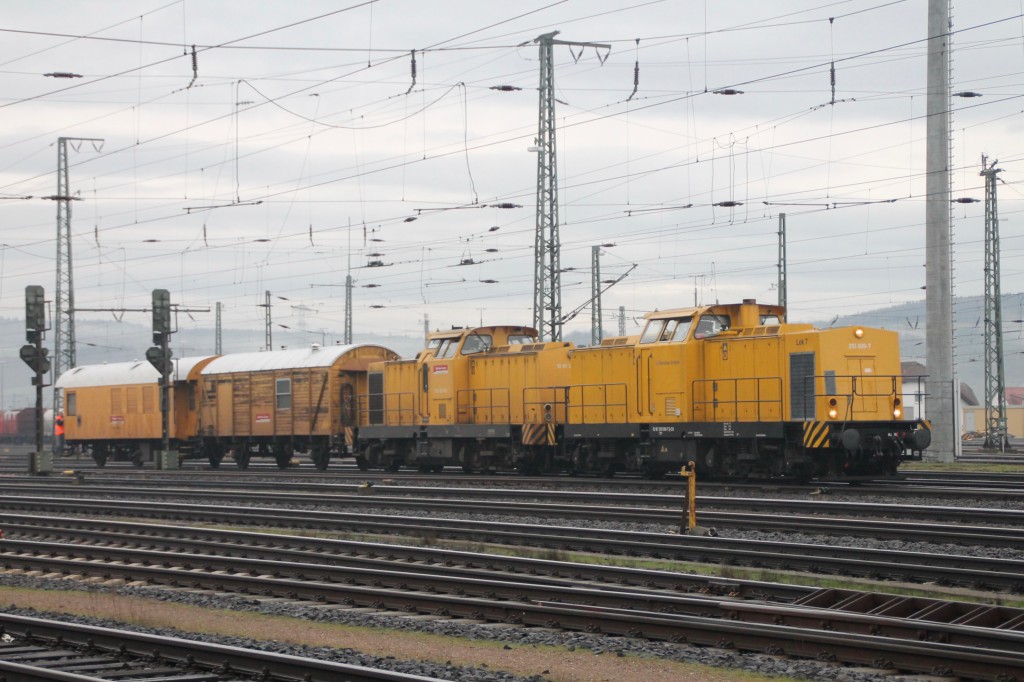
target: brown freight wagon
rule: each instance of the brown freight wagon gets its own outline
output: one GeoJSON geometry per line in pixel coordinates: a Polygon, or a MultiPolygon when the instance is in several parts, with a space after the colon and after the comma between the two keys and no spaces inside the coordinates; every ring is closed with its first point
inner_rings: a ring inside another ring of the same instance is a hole
{"type": "Polygon", "coordinates": [[[326,469],[332,454],[340,456],[352,453],[358,425],[358,396],[367,392],[367,366],[373,362],[396,359],[398,355],[389,349],[374,345],[313,346],[308,348],[224,355],[202,369],[202,392],[199,427],[204,450],[213,464],[230,453],[239,468],[247,468],[252,456],[272,456],[280,469],[288,466],[294,453],[308,451],[318,469],[326,469]]]}
{"type": "MultiPolygon", "coordinates": [[[[108,461],[129,460],[139,467],[145,461],[150,461],[162,445],[162,424],[158,381],[160,374],[149,362],[136,360],[129,362],[79,366],[66,371],[57,381],[56,388],[64,391],[65,419],[65,447],[90,453],[97,465],[103,467],[108,461]]],[[[198,446],[197,431],[199,373],[216,355],[174,359],[170,390],[169,435],[171,448],[186,457],[201,456],[198,446]]]]}

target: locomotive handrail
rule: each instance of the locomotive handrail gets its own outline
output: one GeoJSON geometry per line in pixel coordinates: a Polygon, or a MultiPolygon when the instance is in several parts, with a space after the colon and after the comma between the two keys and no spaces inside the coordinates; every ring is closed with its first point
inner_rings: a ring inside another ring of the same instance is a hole
{"type": "MultiPolygon", "coordinates": [[[[853,375],[818,374],[816,375],[806,375],[800,379],[805,389],[810,381],[811,391],[801,391],[801,397],[815,401],[820,398],[831,397],[842,397],[846,399],[847,407],[847,418],[852,418],[853,401],[858,398],[896,398],[907,394],[907,384],[916,384],[917,389],[911,393],[917,398],[916,406],[923,406],[928,393],[921,389],[925,377],[921,375],[885,374],[867,376],[862,374],[853,375]],[[871,386],[876,386],[887,383],[889,387],[885,390],[879,389],[871,390],[871,386]],[[833,391],[827,390],[831,382],[833,391]]],[[[814,417],[805,417],[806,420],[814,417]]]]}
{"type": "Polygon", "coordinates": [[[496,423],[500,420],[508,421],[511,417],[511,408],[509,391],[507,387],[489,388],[460,389],[456,395],[456,409],[459,414],[464,410],[472,410],[471,423],[496,423]],[[479,405],[478,394],[486,395],[488,399],[486,405],[479,405]],[[494,400],[494,394],[504,397],[504,404],[496,404],[494,400]],[[486,421],[482,421],[477,418],[478,411],[483,411],[488,417],[486,421]],[[500,414],[495,418],[495,410],[504,409],[504,418],[500,414]]]}
{"type": "Polygon", "coordinates": [[[711,405],[711,413],[709,421],[718,421],[719,405],[731,405],[734,418],[730,421],[783,421],[783,378],[777,377],[741,377],[706,379],[696,379],[692,381],[694,419],[699,408],[703,412],[706,406],[711,405]],[[740,399],[739,382],[754,382],[755,399],[740,399]],[[721,400],[718,396],[718,384],[732,385],[732,400],[721,400]],[[741,418],[740,405],[754,404],[755,408],[755,416],[753,420],[741,418]],[[697,400],[703,393],[699,390],[707,387],[700,384],[711,384],[712,399],[708,400],[697,400]],[[762,394],[768,392],[766,387],[771,384],[778,384],[775,393],[779,398],[763,398],[762,394]],[[772,415],[765,415],[773,405],[777,415],[773,420],[772,415]]]}
{"type": "Polygon", "coordinates": [[[397,425],[410,425],[414,423],[414,394],[410,392],[388,393],[367,394],[358,396],[359,400],[359,413],[358,417],[360,426],[395,424],[389,418],[397,414],[397,425]],[[371,408],[369,404],[372,399],[379,399],[383,402],[380,408],[371,408]],[[372,417],[375,413],[380,415],[380,421],[374,421],[372,417]]]}
{"type": "Polygon", "coordinates": [[[575,384],[567,387],[568,411],[566,417],[568,424],[584,424],[588,423],[586,416],[588,408],[596,408],[601,410],[601,417],[596,423],[609,422],[609,410],[613,408],[622,408],[623,420],[628,410],[628,385],[622,381],[613,383],[583,384],[575,384]],[[608,402],[608,396],[612,388],[620,388],[623,394],[622,402],[608,402]],[[593,389],[605,398],[598,402],[588,403],[586,397],[588,393],[587,389],[593,389]],[[579,412],[579,418],[574,420],[573,415],[579,412]],[[574,398],[577,390],[579,394],[579,400],[574,398]]]}
{"type": "Polygon", "coordinates": [[[547,412],[544,407],[551,405],[550,418],[553,423],[566,423],[566,413],[568,409],[568,397],[569,387],[564,385],[550,386],[524,387],[522,392],[523,416],[524,422],[533,423],[539,423],[540,419],[532,422],[528,419],[531,407],[536,411],[538,406],[542,420],[547,412]],[[532,400],[527,399],[532,394],[537,394],[536,398],[532,400]]]}

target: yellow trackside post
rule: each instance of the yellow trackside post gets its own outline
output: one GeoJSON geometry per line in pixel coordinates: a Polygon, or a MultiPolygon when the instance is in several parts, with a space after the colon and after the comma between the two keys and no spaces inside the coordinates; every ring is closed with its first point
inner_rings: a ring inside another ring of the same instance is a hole
{"type": "Polygon", "coordinates": [[[686,533],[693,534],[697,525],[696,520],[696,475],[695,462],[691,461],[681,470],[680,474],[687,478],[688,483],[687,492],[687,513],[685,525],[681,523],[680,531],[686,533]]]}

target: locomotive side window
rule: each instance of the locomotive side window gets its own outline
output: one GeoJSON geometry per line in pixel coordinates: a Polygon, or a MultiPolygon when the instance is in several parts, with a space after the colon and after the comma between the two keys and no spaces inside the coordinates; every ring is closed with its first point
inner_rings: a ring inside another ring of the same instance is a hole
{"type": "Polygon", "coordinates": [[[292,400],[291,379],[276,379],[276,409],[290,409],[292,405],[292,400]]]}
{"type": "Polygon", "coordinates": [[[508,345],[519,345],[530,344],[535,342],[534,338],[528,335],[522,334],[509,334],[507,341],[508,345]]]}
{"type": "Polygon", "coordinates": [[[705,338],[718,334],[729,329],[729,317],[722,315],[705,315],[700,318],[697,324],[694,337],[698,339],[705,338]]]}
{"type": "Polygon", "coordinates": [[[77,396],[75,392],[68,392],[65,397],[66,407],[66,412],[67,416],[77,416],[77,396]]]}
{"type": "Polygon", "coordinates": [[[760,324],[765,326],[780,325],[781,321],[777,315],[773,314],[760,315],[760,324]]]}
{"type": "Polygon", "coordinates": [[[474,333],[467,337],[463,343],[462,350],[462,355],[469,355],[479,353],[490,349],[492,342],[492,335],[482,335],[474,333]]]}

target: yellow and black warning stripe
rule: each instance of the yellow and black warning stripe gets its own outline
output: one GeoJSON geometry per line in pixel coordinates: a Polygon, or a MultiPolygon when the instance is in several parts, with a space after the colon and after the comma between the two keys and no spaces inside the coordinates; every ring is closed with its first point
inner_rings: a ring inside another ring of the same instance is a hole
{"type": "Polygon", "coordinates": [[[550,423],[545,424],[524,424],[522,432],[522,443],[525,445],[553,445],[556,443],[555,434],[555,425],[550,423]]]}
{"type": "Polygon", "coordinates": [[[830,432],[829,423],[824,421],[809,421],[803,423],[803,446],[808,449],[817,448],[826,448],[830,446],[830,442],[829,438],[830,432]]]}
{"type": "Polygon", "coordinates": [[[355,444],[355,432],[354,428],[350,427],[344,427],[345,445],[350,447],[355,444]]]}

